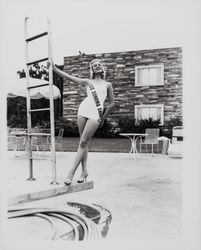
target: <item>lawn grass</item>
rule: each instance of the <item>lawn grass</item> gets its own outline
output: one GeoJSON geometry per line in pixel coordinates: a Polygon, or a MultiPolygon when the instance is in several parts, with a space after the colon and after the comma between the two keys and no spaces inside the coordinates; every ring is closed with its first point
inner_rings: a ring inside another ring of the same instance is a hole
{"type": "MultiPolygon", "coordinates": [[[[129,139],[127,138],[92,138],[92,139],[89,146],[89,151],[92,152],[115,152],[126,153],[130,152],[131,147],[131,143],[129,139]]],[[[77,151],[78,146],[79,142],[79,138],[75,137],[64,137],[62,143],[63,149],[64,151],[73,152],[77,151]]],[[[161,154],[162,149],[161,145],[159,143],[159,151],[161,154]]],[[[158,153],[157,148],[155,145],[154,149],[154,153],[158,153]]],[[[148,145],[148,152],[151,152],[151,145],[148,145]]],[[[145,149],[142,145],[142,153],[144,153],[145,149]]],[[[137,144],[137,149],[139,153],[139,144],[137,144]]]]}
{"type": "MultiPolygon", "coordinates": [[[[131,147],[131,143],[129,139],[127,138],[95,138],[93,137],[89,145],[89,151],[92,152],[115,152],[126,153],[130,152],[131,147]]],[[[62,140],[62,147],[64,152],[76,152],[79,144],[79,137],[64,137],[62,140]]],[[[40,150],[48,151],[50,150],[49,146],[40,144],[42,145],[39,145],[40,150]]],[[[8,150],[13,150],[13,145],[12,143],[8,143],[8,150]]],[[[158,153],[157,148],[158,147],[154,147],[154,153],[158,153]]],[[[159,152],[161,153],[162,149],[160,143],[159,146],[159,152]]],[[[148,147],[148,152],[152,152],[149,144],[148,147]]],[[[146,149],[142,147],[142,153],[144,153],[146,149]]],[[[137,144],[137,149],[139,153],[139,144],[137,144]]],[[[61,150],[57,147],[56,146],[56,151],[60,151],[61,150]]],[[[23,145],[22,150],[24,150],[24,146],[23,145]]],[[[34,147],[33,150],[37,150],[34,147]]]]}
{"type": "MultiPolygon", "coordinates": [[[[123,138],[92,138],[92,139],[89,145],[89,151],[94,152],[129,152],[130,150],[130,143],[129,139],[123,138]]],[[[64,138],[63,139],[62,144],[64,151],[68,151],[72,152],[77,151],[77,149],[79,142],[79,138],[75,137],[66,137],[64,138]]]]}

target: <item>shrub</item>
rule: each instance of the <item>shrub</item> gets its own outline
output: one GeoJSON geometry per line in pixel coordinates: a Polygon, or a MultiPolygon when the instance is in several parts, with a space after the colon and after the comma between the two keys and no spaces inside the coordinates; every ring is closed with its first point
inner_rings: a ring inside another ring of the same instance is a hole
{"type": "MultiPolygon", "coordinates": [[[[58,133],[58,131],[60,128],[64,128],[64,136],[67,137],[78,137],[79,135],[79,131],[78,126],[77,124],[66,119],[61,117],[56,119],[56,124],[55,129],[56,127],[56,133],[58,133]]],[[[95,133],[94,137],[99,138],[110,138],[117,137],[118,135],[118,128],[116,123],[114,122],[110,122],[106,119],[103,126],[100,129],[99,127],[95,133]]]]}
{"type": "Polygon", "coordinates": [[[78,125],[74,123],[73,123],[65,118],[61,117],[56,117],[55,120],[55,128],[56,132],[55,133],[57,134],[60,128],[64,128],[64,137],[78,137],[79,135],[78,125]]]}
{"type": "Polygon", "coordinates": [[[182,117],[176,116],[175,117],[171,117],[169,121],[166,122],[166,127],[171,130],[173,130],[171,129],[175,126],[182,126],[183,124],[183,122],[181,118],[182,117]]]}
{"type": "Polygon", "coordinates": [[[158,128],[160,124],[160,120],[154,120],[151,118],[147,119],[143,119],[139,121],[136,123],[135,119],[129,116],[124,116],[120,118],[119,117],[118,126],[120,133],[144,133],[146,128],[158,128]]]}
{"type": "Polygon", "coordinates": [[[166,122],[164,128],[162,128],[161,132],[161,136],[165,136],[169,138],[170,140],[172,137],[172,131],[173,127],[178,126],[182,126],[183,124],[181,117],[177,116],[173,117],[172,117],[167,121],[166,122]]]}
{"type": "Polygon", "coordinates": [[[13,128],[13,127],[17,127],[26,128],[27,126],[27,116],[26,103],[26,99],[22,97],[17,97],[15,98],[8,98],[7,101],[8,105],[7,106],[7,126],[13,128]]]}
{"type": "Polygon", "coordinates": [[[145,129],[150,128],[158,128],[160,125],[160,120],[154,120],[151,118],[147,119],[143,119],[139,121],[137,127],[138,125],[139,130],[138,128],[138,131],[144,133],[145,131],[145,129]]]}
{"type": "Polygon", "coordinates": [[[112,123],[110,122],[106,119],[102,127],[97,129],[97,130],[94,136],[100,138],[113,138],[118,136],[118,127],[116,123],[114,122],[112,123]]]}
{"type": "MultiPolygon", "coordinates": [[[[7,125],[12,128],[17,127],[26,128],[27,126],[27,117],[26,102],[26,98],[22,97],[17,97],[13,98],[8,98],[7,101],[7,125]]],[[[50,127],[50,116],[49,112],[34,112],[36,113],[32,113],[31,117],[32,127],[43,127],[44,125],[44,128],[50,127]]],[[[45,98],[41,98],[38,102],[38,100],[31,100],[31,108],[34,109],[43,108],[48,107],[48,102],[45,98]]]]}
{"type": "Polygon", "coordinates": [[[135,132],[135,127],[136,127],[135,123],[135,119],[131,117],[126,115],[127,116],[123,116],[119,118],[118,123],[119,132],[122,133],[130,132],[131,133],[135,132]]]}
{"type": "Polygon", "coordinates": [[[71,127],[69,126],[65,126],[64,129],[64,137],[79,137],[79,133],[78,126],[71,127]]]}

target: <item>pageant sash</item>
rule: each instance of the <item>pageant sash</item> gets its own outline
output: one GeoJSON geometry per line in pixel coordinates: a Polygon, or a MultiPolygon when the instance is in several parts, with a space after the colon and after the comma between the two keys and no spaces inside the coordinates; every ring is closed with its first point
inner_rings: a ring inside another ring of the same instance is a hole
{"type": "Polygon", "coordinates": [[[100,119],[103,113],[103,110],[102,110],[100,102],[98,96],[94,87],[93,84],[89,83],[88,84],[89,88],[91,92],[97,108],[100,119]]]}

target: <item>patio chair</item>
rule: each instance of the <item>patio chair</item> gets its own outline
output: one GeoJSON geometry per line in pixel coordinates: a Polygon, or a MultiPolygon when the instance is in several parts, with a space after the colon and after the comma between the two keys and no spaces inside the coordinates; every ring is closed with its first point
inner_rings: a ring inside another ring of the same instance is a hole
{"type": "Polygon", "coordinates": [[[35,136],[32,136],[31,141],[32,150],[36,149],[37,152],[39,152],[39,147],[40,143],[39,142],[39,138],[35,136]]]}
{"type": "Polygon", "coordinates": [[[17,157],[17,153],[18,149],[20,151],[25,151],[25,155],[26,153],[26,140],[25,136],[16,136],[14,147],[14,153],[15,157],[17,157]]]}
{"type": "Polygon", "coordinates": [[[147,146],[147,145],[151,145],[152,151],[151,151],[153,155],[154,146],[155,144],[157,146],[157,150],[159,154],[159,145],[158,147],[159,141],[157,141],[157,139],[159,136],[160,130],[157,128],[147,128],[145,131],[145,133],[149,135],[145,136],[144,141],[141,140],[140,143],[140,152],[141,154],[141,149],[142,145],[144,145],[146,149],[146,153],[148,153],[147,146]]]}
{"type": "Polygon", "coordinates": [[[64,129],[60,129],[58,135],[55,139],[55,147],[58,146],[61,151],[63,151],[62,142],[64,131],[64,129]]]}
{"type": "Polygon", "coordinates": [[[172,140],[170,144],[169,143],[168,154],[170,157],[182,158],[183,156],[183,126],[175,126],[174,128],[173,126],[172,133],[172,140]]]}
{"type": "Polygon", "coordinates": [[[8,135],[7,147],[9,151],[11,149],[14,151],[16,143],[16,136],[12,135],[8,135]]]}
{"type": "MultiPolygon", "coordinates": [[[[63,127],[62,129],[59,130],[58,136],[55,137],[55,148],[58,147],[59,149],[59,150],[63,151],[62,142],[64,131],[63,127]]],[[[51,142],[48,142],[44,145],[49,145],[51,151],[51,142]]]]}

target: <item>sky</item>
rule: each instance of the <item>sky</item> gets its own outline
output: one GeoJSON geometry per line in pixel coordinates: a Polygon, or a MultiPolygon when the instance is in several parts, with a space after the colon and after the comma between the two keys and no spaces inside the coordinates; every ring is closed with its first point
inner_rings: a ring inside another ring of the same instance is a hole
{"type": "MultiPolygon", "coordinates": [[[[41,1],[37,0],[12,0],[2,0],[1,14],[2,38],[1,39],[4,67],[11,69],[9,75],[11,76],[16,75],[17,70],[24,68],[25,62],[24,27],[24,20],[25,16],[29,17],[27,26],[28,30],[28,36],[38,34],[47,30],[47,18],[51,20],[52,40],[52,49],[53,59],[56,64],[63,64],[64,56],[78,55],[79,50],[87,54],[105,52],[128,51],[157,48],[163,48],[179,46],[183,46],[186,34],[187,16],[190,6],[187,1],[173,0],[166,1],[154,0],[100,0],[45,0],[41,1]]],[[[47,39],[43,38],[31,43],[29,47],[29,55],[31,61],[37,59],[42,58],[47,56],[47,39]]]]}

